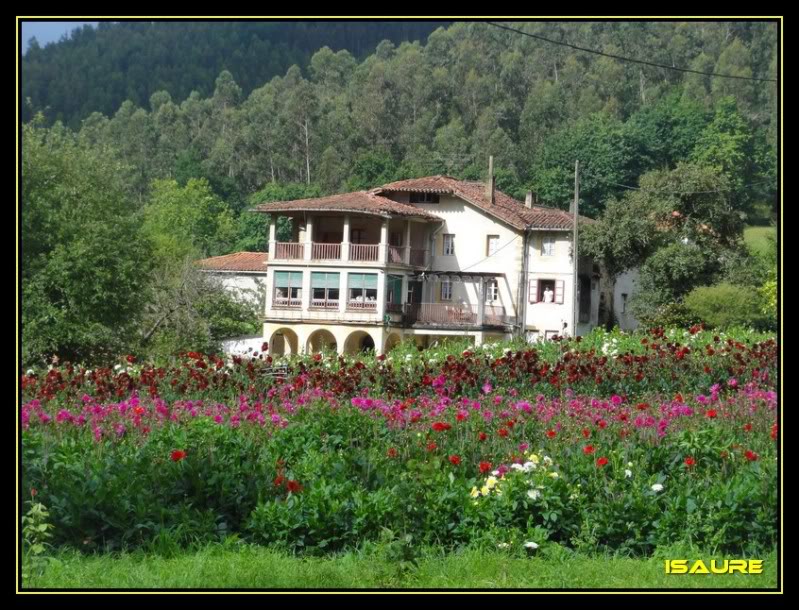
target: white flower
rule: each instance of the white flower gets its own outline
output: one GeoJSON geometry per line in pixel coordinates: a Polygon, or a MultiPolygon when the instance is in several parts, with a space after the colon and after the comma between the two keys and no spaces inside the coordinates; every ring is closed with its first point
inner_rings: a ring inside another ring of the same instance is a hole
{"type": "Polygon", "coordinates": [[[493,472],[492,470],[492,475],[497,476],[499,476],[500,473],[499,470],[494,470],[493,472]]]}
{"type": "Polygon", "coordinates": [[[405,356],[405,360],[408,361],[412,360],[413,356],[412,354],[408,354],[405,356]]]}
{"type": "Polygon", "coordinates": [[[120,364],[118,364],[114,366],[114,370],[120,370],[122,367],[122,365],[120,364]]]}
{"type": "Polygon", "coordinates": [[[548,456],[544,456],[543,461],[546,466],[549,466],[553,463],[552,459],[548,456]]]}
{"type": "Polygon", "coordinates": [[[628,469],[626,469],[625,472],[625,477],[627,478],[631,478],[632,476],[632,471],[628,469]]]}
{"type": "Polygon", "coordinates": [[[527,492],[528,497],[532,500],[536,500],[541,496],[541,492],[536,489],[532,489],[527,492]]]}
{"type": "Polygon", "coordinates": [[[33,369],[28,369],[25,374],[29,376],[34,374],[34,373],[33,369]]]}
{"type": "Polygon", "coordinates": [[[628,468],[632,468],[633,467],[633,463],[632,462],[628,462],[627,465],[628,468]]]}
{"type": "Polygon", "coordinates": [[[498,548],[504,549],[510,547],[510,544],[508,543],[500,543],[496,546],[498,546],[498,548]]]}
{"type": "Polygon", "coordinates": [[[651,490],[655,492],[659,492],[663,490],[663,485],[659,483],[658,483],[651,485],[651,490]]]}
{"type": "Polygon", "coordinates": [[[534,550],[540,547],[539,546],[538,544],[532,541],[529,541],[524,543],[524,547],[528,549],[534,550]]]}
{"type": "Polygon", "coordinates": [[[536,469],[536,466],[534,462],[528,461],[523,464],[522,468],[525,472],[529,472],[536,469]]]}
{"type": "Polygon", "coordinates": [[[524,470],[524,466],[520,464],[515,463],[511,465],[511,469],[518,471],[520,471],[524,470]]]}

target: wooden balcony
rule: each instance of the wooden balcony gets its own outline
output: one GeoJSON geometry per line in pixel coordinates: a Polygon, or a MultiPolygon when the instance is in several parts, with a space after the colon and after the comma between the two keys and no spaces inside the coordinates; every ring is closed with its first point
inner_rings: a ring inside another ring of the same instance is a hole
{"type": "Polygon", "coordinates": [[[379,257],[379,244],[350,244],[349,260],[354,261],[371,262],[378,261],[379,257]]]}
{"type": "Polygon", "coordinates": [[[292,242],[277,242],[275,245],[275,260],[302,260],[304,257],[304,243],[292,242]]]}
{"type": "Polygon", "coordinates": [[[282,297],[274,296],[272,303],[272,307],[277,308],[283,308],[300,309],[302,306],[302,298],[294,298],[282,297]]]}
{"type": "Polygon", "coordinates": [[[312,299],[310,305],[311,308],[316,309],[339,310],[339,300],[327,299],[312,299]]]}
{"type": "Polygon", "coordinates": [[[377,311],[377,300],[368,301],[350,300],[347,303],[347,309],[354,311],[377,311]]]}
{"type": "Polygon", "coordinates": [[[311,256],[312,260],[341,260],[341,243],[312,243],[311,256]]]}
{"type": "MultiPolygon", "coordinates": [[[[440,303],[415,303],[406,305],[405,319],[406,323],[413,325],[449,327],[480,326],[479,305],[440,303]]],[[[501,326],[511,323],[503,306],[485,305],[483,312],[482,326],[501,326]]]]}

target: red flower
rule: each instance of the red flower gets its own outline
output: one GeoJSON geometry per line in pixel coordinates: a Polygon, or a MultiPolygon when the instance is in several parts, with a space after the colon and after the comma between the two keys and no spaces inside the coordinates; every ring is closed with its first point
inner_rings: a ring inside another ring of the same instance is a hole
{"type": "Polygon", "coordinates": [[[589,429],[588,428],[584,428],[582,431],[582,433],[583,437],[587,439],[590,437],[591,433],[589,429]]]}
{"type": "Polygon", "coordinates": [[[486,433],[481,431],[478,436],[478,437],[480,441],[484,441],[487,440],[488,437],[486,433]]]}
{"type": "Polygon", "coordinates": [[[313,360],[318,362],[319,361],[321,360],[322,356],[320,353],[315,353],[317,354],[313,354],[313,360]]]}
{"type": "Polygon", "coordinates": [[[555,430],[551,429],[546,431],[546,436],[551,439],[556,437],[557,433],[555,430]]]}
{"type": "Polygon", "coordinates": [[[599,468],[604,467],[608,462],[608,458],[607,458],[603,456],[603,457],[598,458],[596,461],[596,466],[599,468]]]}
{"type": "Polygon", "coordinates": [[[461,463],[461,458],[457,455],[451,455],[450,457],[449,455],[449,460],[453,465],[457,466],[461,463]]]}
{"type": "Polygon", "coordinates": [[[594,453],[595,449],[592,445],[587,445],[583,447],[583,453],[586,455],[590,455],[594,453]]]}
{"type": "Polygon", "coordinates": [[[269,344],[266,342],[264,342],[261,347],[261,352],[267,352],[269,347],[269,344]]]}
{"type": "Polygon", "coordinates": [[[435,451],[437,448],[437,444],[434,442],[432,441],[428,443],[427,448],[428,451],[435,451]]]}
{"type": "Polygon", "coordinates": [[[778,427],[776,423],[775,422],[772,426],[771,431],[771,436],[772,440],[776,440],[777,436],[778,427]]]}
{"type": "Polygon", "coordinates": [[[392,447],[390,448],[389,448],[387,452],[387,456],[390,458],[394,458],[396,457],[398,453],[396,448],[392,447]]]}
{"type": "Polygon", "coordinates": [[[707,410],[705,415],[709,418],[713,418],[717,417],[717,411],[714,409],[711,409],[707,410]]]}
{"type": "Polygon", "coordinates": [[[445,431],[451,429],[451,425],[445,422],[435,422],[436,423],[432,424],[432,430],[439,432],[445,431]]]}
{"type": "Polygon", "coordinates": [[[648,409],[650,405],[647,403],[641,402],[643,403],[639,403],[636,405],[637,409],[642,411],[648,409]]]}
{"type": "Polygon", "coordinates": [[[607,422],[604,420],[600,420],[598,423],[599,428],[602,429],[606,428],[607,426],[607,422]]]}
{"type": "Polygon", "coordinates": [[[759,458],[758,454],[754,452],[751,450],[747,450],[745,453],[745,458],[749,461],[757,461],[759,458]]]}
{"type": "Polygon", "coordinates": [[[684,460],[684,464],[688,467],[693,467],[696,463],[695,459],[691,456],[687,456],[684,460]]]}
{"type": "Polygon", "coordinates": [[[479,469],[481,474],[485,474],[487,472],[491,470],[491,463],[489,462],[484,461],[479,463],[479,469]]]}
{"type": "Polygon", "coordinates": [[[500,428],[498,432],[499,436],[502,437],[507,437],[509,433],[507,429],[503,428],[500,428]]]}
{"type": "Polygon", "coordinates": [[[725,450],[722,450],[720,453],[721,458],[724,459],[728,458],[729,456],[729,452],[725,450]]]}
{"type": "Polygon", "coordinates": [[[181,450],[175,450],[171,452],[171,460],[175,462],[178,462],[184,459],[187,455],[185,451],[181,450]]]}
{"type": "Polygon", "coordinates": [[[289,480],[287,483],[287,488],[288,492],[293,493],[299,493],[302,489],[302,487],[297,480],[289,480]]]}
{"type": "Polygon", "coordinates": [[[746,432],[750,432],[752,429],[752,424],[750,423],[748,423],[743,426],[743,430],[746,432]]]}
{"type": "Polygon", "coordinates": [[[30,493],[31,497],[35,497],[38,493],[37,489],[35,488],[31,488],[30,493]]]}
{"type": "Polygon", "coordinates": [[[282,486],[285,481],[285,477],[283,475],[279,475],[277,476],[276,476],[273,482],[274,486],[278,487],[282,486]]]}
{"type": "Polygon", "coordinates": [[[132,363],[133,363],[136,361],[136,357],[133,355],[127,355],[126,358],[127,362],[132,363]]]}

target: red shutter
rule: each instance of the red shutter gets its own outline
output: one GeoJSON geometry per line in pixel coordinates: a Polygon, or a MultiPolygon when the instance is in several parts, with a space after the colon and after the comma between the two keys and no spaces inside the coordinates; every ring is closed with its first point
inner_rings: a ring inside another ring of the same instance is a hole
{"type": "Polygon", "coordinates": [[[564,304],[564,292],[565,282],[562,280],[556,280],[555,298],[555,302],[559,304],[564,304]]]}
{"type": "Polygon", "coordinates": [[[538,283],[537,279],[530,279],[529,284],[528,297],[529,303],[536,303],[538,299],[538,283]]]}

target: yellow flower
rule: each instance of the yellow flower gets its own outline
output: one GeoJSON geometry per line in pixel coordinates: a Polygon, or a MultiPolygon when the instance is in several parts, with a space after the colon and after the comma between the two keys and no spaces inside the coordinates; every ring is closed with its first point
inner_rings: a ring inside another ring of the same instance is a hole
{"type": "Polygon", "coordinates": [[[496,485],[497,481],[496,477],[491,476],[493,477],[489,477],[486,481],[486,484],[489,489],[493,489],[496,485]]]}
{"type": "Polygon", "coordinates": [[[551,478],[555,478],[555,479],[559,477],[559,475],[558,473],[553,471],[554,472],[549,473],[549,475],[551,478]]]}
{"type": "Polygon", "coordinates": [[[470,492],[470,496],[473,498],[479,497],[480,493],[476,487],[473,487],[470,492]]]}
{"type": "Polygon", "coordinates": [[[480,491],[482,494],[482,495],[486,496],[488,495],[490,491],[488,487],[487,486],[483,486],[480,491]]]}
{"type": "Polygon", "coordinates": [[[529,458],[535,465],[539,464],[540,460],[539,456],[536,454],[530,454],[529,458]]]}

